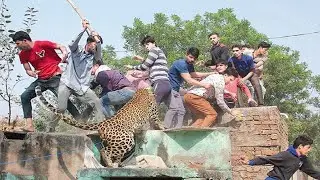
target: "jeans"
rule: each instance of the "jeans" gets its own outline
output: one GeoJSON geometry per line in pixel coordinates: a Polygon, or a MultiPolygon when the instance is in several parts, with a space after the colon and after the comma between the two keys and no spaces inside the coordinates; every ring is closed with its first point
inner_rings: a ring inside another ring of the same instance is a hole
{"type": "Polygon", "coordinates": [[[162,102],[163,102],[170,96],[171,90],[171,85],[169,81],[170,80],[162,79],[158,79],[160,80],[156,80],[152,85],[152,86],[156,101],[158,105],[162,102]]]}
{"type": "Polygon", "coordinates": [[[152,85],[155,96],[156,101],[158,105],[162,102],[164,102],[168,108],[168,109],[165,115],[164,122],[164,127],[167,128],[179,128],[183,126],[183,119],[186,112],[183,105],[183,101],[179,93],[173,90],[172,90],[171,86],[170,81],[164,79],[160,79],[160,80],[155,81],[152,85]]]}
{"type": "Polygon", "coordinates": [[[251,84],[251,87],[249,83],[246,83],[249,89],[252,94],[252,96],[256,95],[258,103],[258,105],[263,105],[264,103],[264,96],[262,87],[261,87],[259,78],[257,74],[255,72],[249,80],[251,84]],[[254,89],[254,95],[252,92],[254,89]]]}
{"type": "MultiPolygon", "coordinates": [[[[47,80],[42,80],[38,79],[31,83],[27,89],[21,94],[21,102],[23,110],[24,116],[24,118],[32,118],[32,110],[31,99],[35,98],[36,96],[35,91],[35,87],[39,85],[41,87],[41,91],[43,92],[47,90],[48,90],[52,91],[57,97],[58,88],[60,80],[61,75],[56,75],[47,80]]],[[[67,103],[67,108],[68,110],[76,119],[80,117],[80,115],[77,109],[72,103],[69,99],[67,103]]]]}
{"type": "Polygon", "coordinates": [[[167,128],[180,128],[183,126],[184,118],[186,111],[184,107],[183,100],[179,92],[175,91],[176,90],[171,90],[170,96],[166,99],[165,104],[167,105],[168,109],[168,110],[165,115],[164,122],[164,127],[167,128]]]}
{"type": "Polygon", "coordinates": [[[107,93],[101,97],[101,101],[103,108],[103,112],[106,117],[110,117],[114,115],[115,114],[115,110],[111,107],[114,106],[120,107],[129,101],[133,96],[135,92],[134,90],[124,87],[126,88],[118,89],[120,90],[111,91],[107,93]]]}
{"type": "Polygon", "coordinates": [[[58,104],[58,108],[59,112],[64,113],[64,112],[67,108],[67,102],[71,94],[73,94],[82,102],[87,103],[92,107],[95,109],[95,117],[96,121],[101,121],[105,119],[105,117],[102,112],[102,108],[103,109],[101,105],[100,100],[97,96],[93,90],[89,89],[82,95],[81,96],[75,93],[72,89],[68,87],[62,82],[60,82],[59,87],[58,104]]]}

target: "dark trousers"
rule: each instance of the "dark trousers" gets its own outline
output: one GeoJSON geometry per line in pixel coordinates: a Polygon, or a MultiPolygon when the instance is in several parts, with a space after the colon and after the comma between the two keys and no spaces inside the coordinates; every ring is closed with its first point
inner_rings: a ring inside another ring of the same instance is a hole
{"type": "Polygon", "coordinates": [[[254,89],[255,93],[257,97],[258,105],[264,105],[264,102],[262,90],[261,86],[259,82],[259,78],[257,74],[255,72],[252,77],[249,80],[251,83],[254,89]]]}
{"type": "MultiPolygon", "coordinates": [[[[21,94],[21,102],[23,110],[24,116],[24,118],[32,118],[32,112],[31,99],[36,98],[35,89],[36,86],[40,86],[42,92],[49,90],[51,91],[57,96],[58,89],[61,75],[57,75],[52,77],[51,78],[46,80],[42,80],[38,79],[31,83],[29,87],[21,94]]],[[[68,111],[72,114],[75,119],[79,119],[80,117],[80,115],[77,109],[72,103],[69,99],[67,107],[68,111]]]]}
{"type": "Polygon", "coordinates": [[[159,103],[163,102],[170,96],[172,87],[171,89],[170,81],[165,79],[159,79],[161,80],[157,80],[151,85],[153,89],[155,97],[157,104],[161,104],[159,103]]]}

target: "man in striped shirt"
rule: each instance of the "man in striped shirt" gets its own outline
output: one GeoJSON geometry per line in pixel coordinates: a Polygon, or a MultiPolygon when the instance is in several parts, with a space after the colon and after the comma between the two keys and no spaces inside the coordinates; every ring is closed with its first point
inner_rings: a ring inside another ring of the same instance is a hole
{"type": "MultiPolygon", "coordinates": [[[[169,79],[167,63],[167,59],[165,54],[156,44],[154,38],[150,36],[146,36],[141,42],[141,46],[142,45],[149,51],[148,56],[145,60],[140,56],[134,56],[133,59],[138,60],[143,62],[139,65],[135,66],[126,65],[127,68],[136,70],[145,71],[149,70],[149,79],[154,92],[157,104],[164,102],[168,106],[168,110],[165,117],[165,122],[170,121],[171,122],[173,118],[177,118],[179,122],[182,121],[185,113],[184,109],[178,112],[174,110],[174,107],[172,107],[171,98],[171,90],[172,88],[169,79]]],[[[170,128],[169,126],[165,128],[170,128]]]]}

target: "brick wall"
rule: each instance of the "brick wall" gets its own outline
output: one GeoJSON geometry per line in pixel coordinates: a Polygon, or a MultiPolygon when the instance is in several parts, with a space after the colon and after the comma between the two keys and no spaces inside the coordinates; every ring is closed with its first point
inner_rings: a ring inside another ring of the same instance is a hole
{"type": "Polygon", "coordinates": [[[288,147],[288,131],[287,126],[283,119],[280,118],[280,113],[277,107],[270,107],[240,108],[234,110],[237,112],[237,118],[230,122],[228,117],[224,116],[220,122],[220,126],[227,126],[231,127],[232,155],[233,179],[236,180],[264,180],[268,171],[270,170],[271,166],[254,166],[242,165],[240,161],[240,156],[246,156],[250,159],[256,156],[261,156],[272,155],[284,150],[288,147]]]}

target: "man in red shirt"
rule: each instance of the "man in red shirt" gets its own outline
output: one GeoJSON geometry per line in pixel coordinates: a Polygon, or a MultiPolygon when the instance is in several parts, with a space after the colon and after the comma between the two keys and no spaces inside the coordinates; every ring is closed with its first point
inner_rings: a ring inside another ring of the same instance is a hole
{"type": "MultiPolygon", "coordinates": [[[[32,111],[31,100],[36,96],[35,91],[35,87],[39,85],[42,91],[51,90],[56,96],[61,76],[61,71],[58,65],[61,61],[64,62],[67,56],[67,51],[65,47],[56,43],[48,41],[32,41],[28,33],[21,31],[17,31],[12,37],[13,41],[16,43],[16,47],[22,51],[19,54],[20,61],[29,76],[37,78],[21,95],[21,100],[24,116],[26,119],[26,127],[23,129],[26,131],[34,131],[34,127],[32,121],[32,111]],[[62,60],[55,51],[56,49],[62,51],[62,60]]],[[[68,109],[74,117],[79,117],[79,114],[75,106],[69,101],[68,104],[68,109]]]]}

